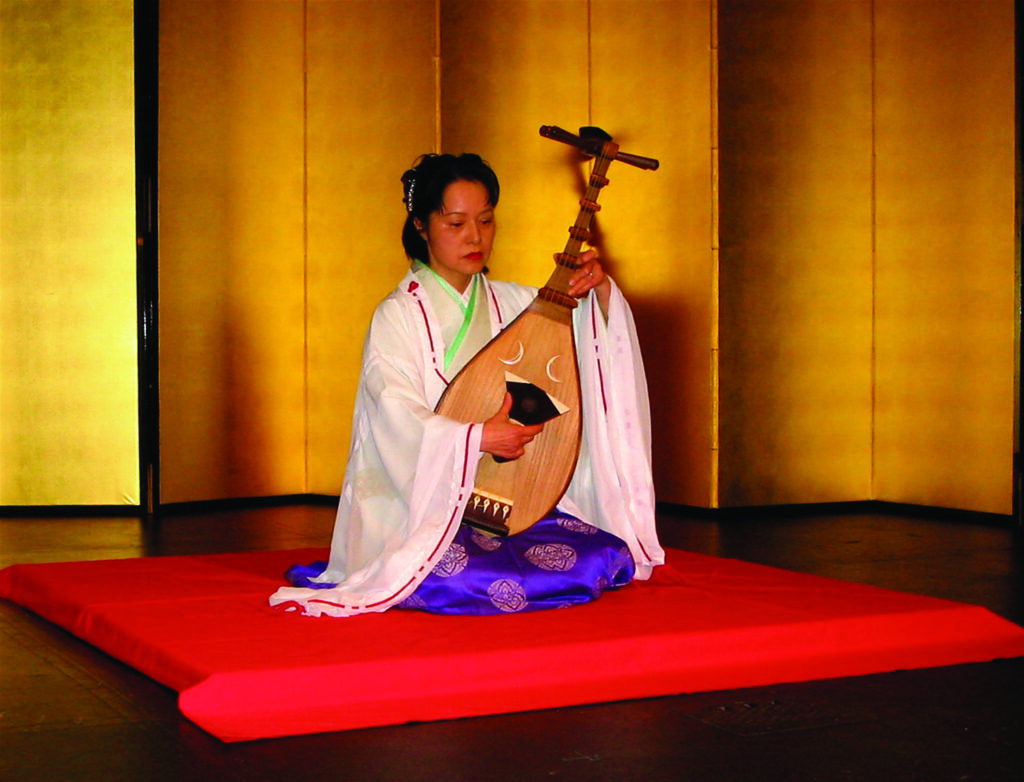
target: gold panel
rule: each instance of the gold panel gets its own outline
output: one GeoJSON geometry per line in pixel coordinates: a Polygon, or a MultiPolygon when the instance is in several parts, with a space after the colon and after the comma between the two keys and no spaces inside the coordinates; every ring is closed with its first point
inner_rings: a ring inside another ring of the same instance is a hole
{"type": "Polygon", "coordinates": [[[584,186],[573,148],[540,137],[541,125],[557,125],[573,131],[587,122],[587,4],[578,0],[444,0],[441,6],[442,90],[442,147],[447,153],[477,152],[493,166],[501,183],[501,199],[497,213],[498,235],[491,263],[493,277],[542,286],[553,268],[553,255],[564,247],[584,186]]]}
{"type": "Polygon", "coordinates": [[[0,355],[0,505],[130,505],[139,503],[136,343],[133,70],[133,17],[131,0],[60,2],[0,0],[0,355]]]}
{"type": "Polygon", "coordinates": [[[161,4],[160,221],[161,490],[163,502],[299,493],[305,490],[305,341],[303,4],[291,2],[272,2],[163,0],[161,4]]]}
{"type": "Polygon", "coordinates": [[[877,269],[875,495],[878,499],[1011,514],[1014,399],[1015,257],[1014,218],[1014,5],[1011,1],[906,3],[898,0],[876,1],[877,99],[877,269]]]}
{"type": "Polygon", "coordinates": [[[400,238],[405,215],[400,177],[419,154],[434,151],[435,99],[433,62],[435,5],[433,0],[394,2],[313,2],[308,5],[308,170],[308,400],[309,434],[308,449],[309,491],[325,494],[339,493],[349,444],[352,411],[360,369],[363,341],[373,309],[409,269],[400,238]]]}
{"type": "Polygon", "coordinates": [[[610,171],[611,185],[603,192],[604,210],[598,219],[601,253],[632,304],[644,353],[652,407],[655,478],[658,500],[705,507],[714,504],[713,463],[713,367],[714,301],[712,151],[712,2],[660,0],[594,0],[591,4],[591,121],[614,135],[623,150],[659,159],[660,169],[649,173],[618,162],[610,171]]]}
{"type": "Polygon", "coordinates": [[[858,500],[870,497],[872,414],[872,244],[871,3],[770,3],[723,1],[719,3],[720,153],[720,501],[723,506],[858,500]]]}

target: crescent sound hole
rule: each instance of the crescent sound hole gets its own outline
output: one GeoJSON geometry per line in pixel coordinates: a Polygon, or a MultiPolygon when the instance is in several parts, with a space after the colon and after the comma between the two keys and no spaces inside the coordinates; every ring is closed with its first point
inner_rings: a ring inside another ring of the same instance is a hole
{"type": "Polygon", "coordinates": [[[517,342],[518,350],[516,356],[510,359],[498,359],[503,363],[510,366],[518,363],[522,360],[524,353],[524,346],[521,340],[517,342]]]}
{"type": "Polygon", "coordinates": [[[556,377],[554,373],[552,368],[555,362],[560,356],[556,355],[550,359],[547,363],[545,371],[549,379],[556,383],[561,383],[562,381],[560,378],[556,377]]]}

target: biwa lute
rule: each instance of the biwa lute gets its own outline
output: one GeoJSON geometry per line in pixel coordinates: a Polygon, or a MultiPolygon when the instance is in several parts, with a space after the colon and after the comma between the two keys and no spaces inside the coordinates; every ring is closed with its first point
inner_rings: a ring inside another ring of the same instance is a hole
{"type": "Polygon", "coordinates": [[[597,199],[601,189],[609,183],[605,173],[613,159],[643,168],[656,169],[659,161],[621,153],[608,135],[597,128],[582,128],[579,136],[549,125],[540,129],[542,136],[576,146],[595,159],[575,224],[569,230],[570,237],[563,251],[557,255],[554,273],[527,308],[463,367],[446,389],[434,411],[464,423],[483,422],[500,410],[507,391],[514,399],[509,417],[520,424],[544,423],[544,430],[527,446],[524,456],[505,462],[485,453],[479,462],[474,487],[462,521],[495,534],[508,535],[523,531],[551,511],[566,491],[578,460],[582,427],[582,407],[572,317],[577,301],[569,295],[569,280],[580,265],[579,256],[594,214],[599,210],[597,199]]]}

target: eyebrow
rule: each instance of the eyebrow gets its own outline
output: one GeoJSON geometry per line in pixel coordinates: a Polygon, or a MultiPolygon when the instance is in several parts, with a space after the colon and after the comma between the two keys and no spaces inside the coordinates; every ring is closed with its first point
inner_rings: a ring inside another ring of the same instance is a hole
{"type": "MultiPolygon", "coordinates": [[[[443,204],[442,207],[439,211],[440,216],[444,217],[456,215],[459,216],[468,216],[467,212],[455,210],[449,211],[445,211],[443,204]]],[[[483,214],[489,212],[494,212],[494,207],[489,206],[478,214],[483,214]]]]}

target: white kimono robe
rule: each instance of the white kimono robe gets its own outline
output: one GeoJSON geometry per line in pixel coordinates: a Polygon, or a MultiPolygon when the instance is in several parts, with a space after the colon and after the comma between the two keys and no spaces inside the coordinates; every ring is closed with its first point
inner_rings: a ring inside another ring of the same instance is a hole
{"type": "MultiPolygon", "coordinates": [[[[375,311],[364,348],[362,374],[355,405],[351,446],[327,570],[317,580],[339,585],[324,589],[283,587],[270,597],[271,605],[296,604],[308,615],[346,616],[383,611],[407,598],[443,556],[458,528],[472,489],[480,451],[482,424],[464,424],[432,413],[449,380],[443,367],[446,346],[429,297],[411,271],[375,311]]],[[[632,316],[625,299],[613,283],[607,323],[593,293],[573,311],[583,402],[583,440],[575,475],[558,508],[622,538],[635,559],[637,579],[649,578],[653,567],[665,561],[656,533],[650,453],[650,421],[646,382],[632,316]]],[[[494,336],[534,299],[536,289],[481,278],[494,336]]]]}

